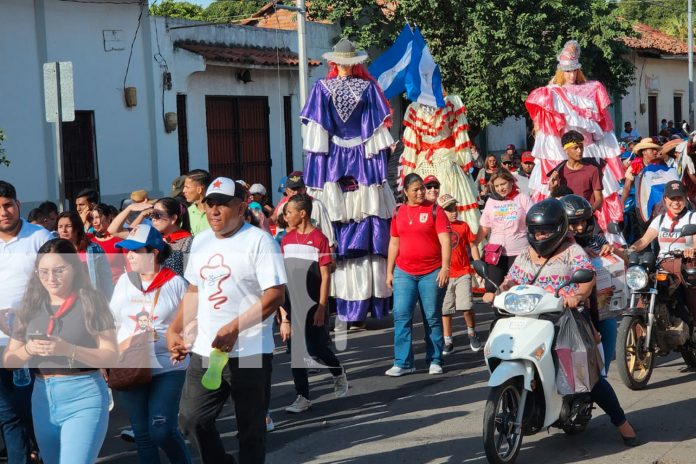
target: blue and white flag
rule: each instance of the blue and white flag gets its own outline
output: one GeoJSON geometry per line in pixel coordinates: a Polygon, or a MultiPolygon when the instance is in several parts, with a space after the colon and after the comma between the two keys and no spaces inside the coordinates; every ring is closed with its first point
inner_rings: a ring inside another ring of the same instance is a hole
{"type": "Polygon", "coordinates": [[[662,201],[664,192],[665,184],[671,181],[679,179],[676,169],[660,164],[651,164],[644,167],[641,175],[636,177],[636,202],[643,221],[648,221],[651,217],[653,212],[653,208],[662,201]]]}
{"type": "Polygon", "coordinates": [[[405,92],[405,76],[408,70],[411,59],[413,39],[413,33],[409,25],[405,24],[401,32],[392,46],[375,60],[369,67],[369,72],[376,78],[378,83],[383,90],[385,95],[388,99],[401,94],[405,92]]]}
{"type": "Polygon", "coordinates": [[[417,27],[413,34],[411,61],[405,81],[406,90],[408,99],[422,104],[441,108],[445,106],[445,103],[442,90],[442,81],[439,67],[435,62],[419,29],[417,27]]]}

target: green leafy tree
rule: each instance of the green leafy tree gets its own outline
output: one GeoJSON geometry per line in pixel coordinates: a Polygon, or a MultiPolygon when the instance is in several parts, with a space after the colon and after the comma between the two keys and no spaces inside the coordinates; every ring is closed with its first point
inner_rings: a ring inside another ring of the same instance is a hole
{"type": "Polygon", "coordinates": [[[448,92],[462,95],[472,121],[481,127],[502,122],[507,116],[523,116],[527,114],[524,102],[530,90],[547,84],[555,71],[557,56],[566,40],[576,39],[583,48],[581,58],[583,69],[588,78],[601,81],[611,93],[625,94],[633,78],[633,67],[624,57],[628,50],[618,38],[633,34],[629,23],[617,19],[614,6],[602,0],[541,0],[534,2],[527,0],[403,0],[393,3],[389,10],[379,6],[374,0],[312,0],[310,15],[337,23],[342,27],[344,35],[370,51],[372,57],[391,44],[406,20],[419,26],[443,75],[444,86],[448,92]]]}
{"type": "Polygon", "coordinates": [[[237,0],[233,1],[225,0],[218,0],[213,2],[206,9],[200,6],[186,1],[168,0],[164,0],[150,6],[150,15],[163,16],[193,20],[197,20],[215,22],[226,22],[241,18],[250,16],[261,8],[264,4],[264,0],[237,0]]]}
{"type": "Polygon", "coordinates": [[[1,145],[3,144],[1,143],[5,141],[5,136],[4,132],[1,128],[0,131],[0,165],[10,166],[10,161],[8,160],[6,156],[5,150],[1,145]]]}
{"type": "Polygon", "coordinates": [[[212,21],[223,20],[221,21],[238,19],[241,17],[248,17],[257,12],[264,4],[264,0],[245,0],[229,1],[219,0],[212,3],[205,9],[204,14],[206,20],[212,21]]]}
{"type": "Polygon", "coordinates": [[[150,6],[150,14],[154,16],[162,16],[193,20],[204,20],[204,8],[198,5],[183,1],[164,0],[158,4],[156,3],[150,6]]]}
{"type": "Polygon", "coordinates": [[[632,23],[637,22],[641,22],[682,40],[686,40],[688,27],[687,12],[688,0],[625,0],[617,2],[617,13],[620,17],[624,18],[632,23]]]}

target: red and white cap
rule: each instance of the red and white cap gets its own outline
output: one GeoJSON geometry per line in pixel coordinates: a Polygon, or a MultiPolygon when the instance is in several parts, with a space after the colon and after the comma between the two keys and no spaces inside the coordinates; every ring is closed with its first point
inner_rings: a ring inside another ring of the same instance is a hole
{"type": "Polygon", "coordinates": [[[561,52],[558,56],[558,62],[557,69],[563,71],[573,71],[581,68],[581,65],[579,61],[580,53],[580,46],[578,42],[574,40],[571,40],[566,42],[561,52]]]}
{"type": "Polygon", "coordinates": [[[230,201],[234,198],[245,200],[246,198],[245,188],[240,183],[236,182],[229,178],[225,177],[218,177],[209,185],[206,191],[206,194],[203,200],[206,203],[212,200],[217,203],[226,203],[230,201]]]}

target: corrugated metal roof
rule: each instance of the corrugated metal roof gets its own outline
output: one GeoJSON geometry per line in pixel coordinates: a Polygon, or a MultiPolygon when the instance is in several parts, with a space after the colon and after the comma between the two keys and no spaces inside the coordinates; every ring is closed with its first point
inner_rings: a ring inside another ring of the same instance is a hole
{"type": "MultiPolygon", "coordinates": [[[[176,42],[175,47],[183,49],[201,55],[207,60],[262,66],[299,66],[299,59],[298,55],[286,48],[282,49],[259,47],[251,47],[217,44],[212,44],[196,42],[176,42]]],[[[307,61],[310,66],[319,66],[321,62],[311,59],[307,61]]]]}

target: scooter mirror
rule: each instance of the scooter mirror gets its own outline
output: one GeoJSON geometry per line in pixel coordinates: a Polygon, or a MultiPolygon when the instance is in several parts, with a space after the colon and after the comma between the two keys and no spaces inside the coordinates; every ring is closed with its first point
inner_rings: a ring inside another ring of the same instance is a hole
{"type": "Polygon", "coordinates": [[[608,224],[607,225],[607,232],[611,233],[612,234],[621,234],[622,230],[621,226],[618,223],[612,222],[608,224]]]}
{"type": "Polygon", "coordinates": [[[487,268],[486,263],[485,263],[481,260],[474,260],[471,264],[477,274],[483,278],[486,279],[488,278],[487,273],[487,268]]]}
{"type": "Polygon", "coordinates": [[[569,284],[577,284],[588,283],[592,281],[595,275],[594,271],[586,269],[577,269],[573,274],[570,279],[569,284]]]}
{"type": "Polygon", "coordinates": [[[696,224],[686,224],[681,230],[680,237],[683,237],[696,235],[696,224]]]}

